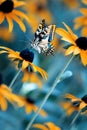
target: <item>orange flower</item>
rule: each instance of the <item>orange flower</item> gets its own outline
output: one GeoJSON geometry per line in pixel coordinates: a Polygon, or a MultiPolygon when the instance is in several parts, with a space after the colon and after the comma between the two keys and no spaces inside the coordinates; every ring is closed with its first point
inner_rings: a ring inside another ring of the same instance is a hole
{"type": "Polygon", "coordinates": [[[5,19],[5,17],[9,25],[9,31],[11,32],[13,29],[13,21],[12,20],[16,21],[24,33],[26,30],[25,26],[20,18],[27,20],[29,23],[29,20],[27,16],[21,11],[20,11],[17,9],[15,9],[19,7],[24,5],[26,4],[22,1],[12,0],[1,0],[0,5],[0,24],[4,22],[5,19]]]}
{"type": "Polygon", "coordinates": [[[36,83],[40,89],[42,86],[42,81],[40,77],[35,73],[32,71],[29,72],[26,68],[23,72],[24,74],[22,80],[22,82],[29,82],[36,83]]]}
{"type": "Polygon", "coordinates": [[[52,122],[48,122],[43,125],[41,124],[34,124],[33,126],[36,130],[36,128],[42,130],[61,130],[61,128],[57,126],[53,123],[52,122]]]}
{"type": "Polygon", "coordinates": [[[61,28],[57,28],[56,30],[56,34],[57,33],[61,36],[63,37],[61,39],[67,42],[71,43],[70,47],[68,47],[68,49],[66,51],[65,55],[69,55],[69,54],[73,53],[73,55],[75,55],[79,54],[81,58],[81,60],[84,66],[86,66],[87,64],[87,43],[86,45],[87,41],[87,38],[85,37],[79,37],[78,39],[78,36],[74,34],[70,28],[64,23],[65,28],[66,26],[67,31],[61,28]]]}
{"type": "Polygon", "coordinates": [[[47,79],[48,75],[44,70],[37,66],[32,63],[34,58],[34,53],[28,49],[25,49],[20,52],[16,51],[16,52],[11,49],[10,49],[6,47],[0,46],[0,49],[2,49],[0,52],[0,54],[5,53],[9,54],[8,55],[8,59],[9,57],[13,62],[17,61],[16,64],[17,67],[19,64],[22,64],[22,70],[25,70],[28,66],[32,66],[31,67],[35,73],[36,72],[38,71],[41,75],[43,78],[47,79]]]}
{"type": "Polygon", "coordinates": [[[9,30],[3,27],[0,27],[0,38],[7,42],[10,42],[14,40],[14,34],[13,33],[8,31],[9,30]]]}
{"type": "MultiPolygon", "coordinates": [[[[28,98],[29,99],[26,99],[22,97],[20,97],[20,98],[24,104],[25,110],[27,114],[31,113],[32,111],[36,112],[38,109],[38,108],[34,103],[34,101],[28,98]]],[[[40,111],[40,115],[44,116],[45,118],[47,115],[47,114],[43,109],[40,111]]]]}
{"type": "Polygon", "coordinates": [[[81,111],[81,114],[85,113],[87,111],[86,107],[87,109],[87,95],[83,96],[81,99],[74,96],[70,94],[66,94],[65,97],[66,98],[70,100],[68,101],[63,101],[61,104],[61,105],[65,110],[67,114],[67,115],[71,115],[74,111],[81,111]]]}
{"type": "Polygon", "coordinates": [[[82,28],[82,33],[81,31],[82,35],[82,36],[86,36],[87,38],[87,8],[81,8],[80,11],[83,15],[84,16],[80,16],[76,18],[75,17],[74,23],[75,21],[74,29],[77,29],[82,28]]]}
{"type": "Polygon", "coordinates": [[[6,86],[5,84],[1,84],[0,87],[0,106],[3,111],[5,111],[7,108],[7,101],[8,101],[14,105],[16,104],[20,107],[22,107],[24,105],[22,101],[20,99],[18,95],[17,97],[17,95],[12,93],[11,89],[6,86]]]}
{"type": "Polygon", "coordinates": [[[49,10],[48,11],[47,1],[45,0],[38,0],[40,1],[36,0],[27,0],[26,3],[27,1],[26,8],[28,13],[29,11],[28,15],[29,13],[29,18],[31,18],[31,20],[29,24],[31,25],[33,31],[35,31],[36,30],[40,20],[42,19],[46,19],[46,20],[49,25],[52,21],[52,16],[49,10]]]}
{"type": "Polygon", "coordinates": [[[77,0],[63,0],[64,3],[71,9],[77,9],[79,6],[79,1],[77,0]]]}

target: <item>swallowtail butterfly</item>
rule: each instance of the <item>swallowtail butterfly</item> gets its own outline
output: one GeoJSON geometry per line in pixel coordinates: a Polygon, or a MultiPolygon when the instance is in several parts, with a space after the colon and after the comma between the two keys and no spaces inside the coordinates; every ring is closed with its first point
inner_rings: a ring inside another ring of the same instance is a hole
{"type": "Polygon", "coordinates": [[[34,40],[32,41],[31,46],[33,48],[37,51],[39,52],[37,53],[42,53],[46,55],[53,55],[54,51],[54,48],[51,42],[52,42],[54,35],[56,26],[55,25],[51,25],[47,26],[44,19],[43,19],[39,25],[36,31],[34,36],[34,40]]]}

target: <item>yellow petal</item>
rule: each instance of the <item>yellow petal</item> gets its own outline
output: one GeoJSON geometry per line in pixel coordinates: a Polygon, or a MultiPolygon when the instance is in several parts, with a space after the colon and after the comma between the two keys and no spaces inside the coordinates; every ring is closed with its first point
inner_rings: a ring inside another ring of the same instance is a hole
{"type": "Polygon", "coordinates": [[[64,25],[68,31],[72,36],[73,39],[76,40],[78,38],[77,35],[74,34],[72,30],[71,30],[69,26],[68,26],[63,22],[64,25]]]}
{"type": "Polygon", "coordinates": [[[49,130],[61,130],[59,127],[54,124],[50,122],[46,123],[44,123],[48,126],[49,130]]]}
{"type": "Polygon", "coordinates": [[[23,70],[28,67],[29,64],[28,61],[23,60],[22,65],[22,70],[23,70]]]}
{"type": "Polygon", "coordinates": [[[84,25],[86,23],[84,23],[86,19],[84,16],[80,16],[80,17],[74,19],[75,25],[74,24],[74,29],[77,29],[84,25]]]}
{"type": "Polygon", "coordinates": [[[74,52],[75,46],[71,46],[66,50],[65,55],[68,55],[74,52]]]}
{"type": "Polygon", "coordinates": [[[82,28],[82,33],[81,31],[82,35],[82,36],[87,37],[87,26],[86,26],[82,28]]]}
{"type": "Polygon", "coordinates": [[[14,4],[14,8],[25,5],[26,3],[22,1],[19,1],[13,0],[14,4]]]}
{"type": "Polygon", "coordinates": [[[75,47],[74,52],[73,54],[76,55],[80,53],[80,49],[77,47],[75,47]]]}
{"type": "Polygon", "coordinates": [[[28,15],[26,15],[22,12],[17,10],[13,10],[13,13],[18,16],[22,18],[27,19],[25,20],[29,22],[29,18],[26,16],[28,15]]]}
{"type": "Polygon", "coordinates": [[[62,35],[62,40],[67,41],[71,43],[72,44],[74,44],[76,39],[73,39],[69,33],[65,30],[61,28],[56,28],[56,33],[60,35],[61,37],[62,35]],[[65,39],[66,39],[67,40],[65,40],[65,39]]]}
{"type": "Polygon", "coordinates": [[[40,68],[41,67],[36,66],[37,71],[41,74],[41,76],[47,80],[48,76],[47,72],[40,68]]]}
{"type": "Polygon", "coordinates": [[[87,51],[81,50],[80,54],[81,58],[81,60],[84,66],[86,66],[87,64],[87,51]]]}
{"type": "Polygon", "coordinates": [[[0,13],[0,24],[4,21],[5,17],[5,16],[1,11],[0,13]]]}
{"type": "Polygon", "coordinates": [[[70,95],[69,93],[64,96],[67,98],[72,99],[76,99],[76,97],[71,94],[70,95]]]}
{"type": "Polygon", "coordinates": [[[80,106],[79,107],[81,111],[85,106],[86,108],[87,104],[86,103],[82,101],[80,104],[80,106]]]}
{"type": "Polygon", "coordinates": [[[25,105],[25,110],[27,114],[30,114],[32,111],[31,105],[27,104],[29,105],[25,105]]]}
{"type": "Polygon", "coordinates": [[[2,110],[5,111],[7,108],[7,102],[5,98],[4,99],[3,95],[0,94],[0,105],[2,110]]]}
{"type": "Polygon", "coordinates": [[[24,33],[26,30],[25,25],[23,23],[21,19],[19,19],[12,11],[11,15],[10,15],[13,20],[16,21],[24,33]]]}
{"type": "Polygon", "coordinates": [[[13,28],[13,22],[9,15],[6,15],[6,18],[8,22],[9,26],[9,31],[12,32],[13,28]]]}
{"type": "Polygon", "coordinates": [[[36,128],[43,130],[48,130],[48,128],[45,128],[47,127],[41,124],[34,124],[33,127],[36,128]]]}
{"type": "Polygon", "coordinates": [[[87,9],[85,8],[80,8],[80,11],[82,14],[87,16],[87,9]]]}

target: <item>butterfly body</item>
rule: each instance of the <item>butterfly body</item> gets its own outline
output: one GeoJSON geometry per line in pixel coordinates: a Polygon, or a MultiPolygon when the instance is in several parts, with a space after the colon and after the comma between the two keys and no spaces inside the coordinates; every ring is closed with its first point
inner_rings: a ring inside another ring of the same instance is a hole
{"type": "Polygon", "coordinates": [[[42,53],[48,55],[53,54],[54,50],[54,48],[51,42],[53,39],[55,31],[56,26],[55,25],[51,25],[47,26],[45,23],[45,20],[42,20],[42,21],[39,25],[37,30],[36,30],[33,42],[32,41],[31,46],[37,51],[39,52],[37,53],[42,53]]]}

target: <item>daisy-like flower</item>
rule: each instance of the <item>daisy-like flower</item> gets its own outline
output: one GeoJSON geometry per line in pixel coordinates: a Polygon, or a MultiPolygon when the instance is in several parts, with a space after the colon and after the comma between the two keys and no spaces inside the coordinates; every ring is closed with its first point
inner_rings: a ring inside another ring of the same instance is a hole
{"type": "Polygon", "coordinates": [[[63,37],[61,39],[67,42],[71,43],[70,48],[69,46],[65,53],[65,55],[70,55],[72,52],[74,56],[75,55],[79,54],[81,58],[81,60],[84,66],[86,66],[87,64],[87,38],[85,37],[79,37],[73,33],[71,29],[64,23],[65,28],[66,26],[67,31],[61,28],[57,28],[56,31],[56,33],[60,35],[61,36],[63,37]]]}
{"type": "MultiPolygon", "coordinates": [[[[26,113],[29,114],[32,112],[36,112],[38,109],[39,108],[35,105],[33,100],[29,98],[26,99],[22,97],[19,98],[23,101],[26,113]]],[[[46,111],[42,109],[41,108],[40,115],[46,117],[47,115],[46,111]]]]}
{"type": "Polygon", "coordinates": [[[36,83],[40,89],[42,86],[42,78],[41,80],[40,76],[37,75],[37,74],[30,70],[29,72],[28,69],[25,69],[23,72],[24,76],[23,74],[22,82],[25,82],[36,83]]]}
{"type": "Polygon", "coordinates": [[[47,5],[47,1],[45,0],[38,0],[40,1],[36,0],[26,0],[27,4],[26,5],[27,12],[29,12],[28,15],[29,13],[29,18],[31,18],[31,20],[29,24],[31,25],[33,31],[35,31],[38,25],[40,20],[42,19],[46,19],[46,20],[49,25],[52,21],[52,16],[49,10],[47,5]]]}
{"type": "Polygon", "coordinates": [[[75,25],[74,24],[74,29],[77,29],[82,28],[81,34],[83,35],[81,36],[86,36],[87,38],[87,8],[80,8],[80,11],[83,16],[80,16],[74,19],[75,25]]]}
{"type": "Polygon", "coordinates": [[[36,128],[42,130],[61,130],[61,128],[56,125],[55,124],[51,122],[48,122],[43,125],[41,124],[34,124],[33,126],[36,130],[36,128]]]}
{"type": "Polygon", "coordinates": [[[14,35],[11,31],[10,33],[8,29],[4,27],[0,27],[0,38],[5,41],[8,42],[12,42],[14,39],[14,35]]]}
{"type": "Polygon", "coordinates": [[[66,94],[65,97],[66,99],[67,97],[68,101],[63,101],[61,104],[61,105],[65,110],[67,114],[67,115],[71,115],[73,112],[77,111],[81,111],[81,114],[85,114],[83,113],[87,112],[87,95],[83,96],[81,99],[74,96],[70,94],[66,94]]]}
{"type": "Polygon", "coordinates": [[[65,4],[71,9],[77,9],[79,6],[79,1],[77,0],[63,0],[64,4],[65,4]]]}
{"type": "Polygon", "coordinates": [[[24,3],[26,2],[14,0],[1,0],[0,3],[0,24],[4,22],[5,18],[6,19],[9,25],[9,31],[11,32],[13,29],[13,21],[11,20],[13,20],[19,25],[23,32],[27,31],[26,30],[24,23],[21,21],[24,19],[28,21],[29,23],[29,20],[27,16],[21,11],[20,12],[17,8],[26,4],[24,3]]]}
{"type": "Polygon", "coordinates": [[[7,101],[8,101],[15,106],[16,103],[19,107],[23,107],[24,105],[23,101],[20,99],[20,97],[15,94],[14,95],[9,87],[8,89],[8,86],[4,84],[1,84],[0,87],[0,106],[3,111],[5,111],[6,110],[8,105],[7,101]]]}
{"type": "Polygon", "coordinates": [[[28,49],[25,49],[20,52],[12,50],[12,49],[6,47],[0,46],[0,49],[2,49],[0,52],[0,54],[5,53],[9,54],[8,55],[8,59],[9,57],[14,63],[16,61],[17,64],[16,65],[17,67],[20,63],[22,66],[22,70],[25,70],[29,65],[33,70],[35,72],[39,72],[43,78],[47,79],[48,75],[44,70],[37,66],[32,63],[34,58],[34,53],[28,49]]]}

